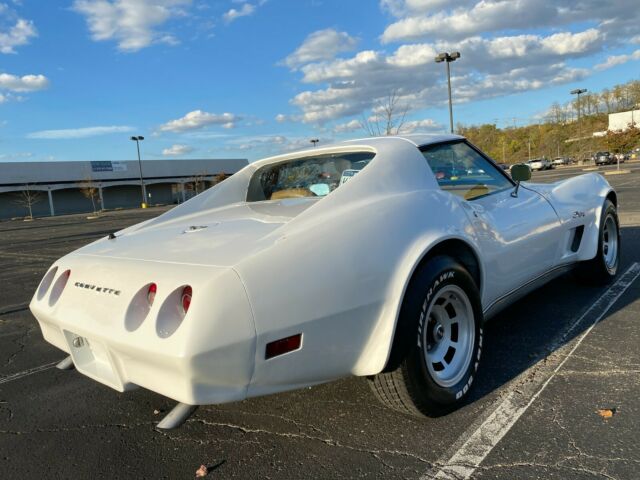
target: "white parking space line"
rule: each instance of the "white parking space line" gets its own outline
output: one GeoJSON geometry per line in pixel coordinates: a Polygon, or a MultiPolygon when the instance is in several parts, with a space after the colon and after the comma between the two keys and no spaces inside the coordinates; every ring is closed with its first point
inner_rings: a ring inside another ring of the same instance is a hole
{"type": "Polygon", "coordinates": [[[534,379],[526,388],[514,381],[508,393],[491,414],[478,426],[474,425],[461,435],[456,445],[460,445],[454,453],[437,463],[438,467],[431,469],[420,480],[432,479],[443,480],[468,480],[494,448],[540,395],[596,325],[640,275],[640,264],[634,262],[614,284],[610,287],[578,318],[552,347],[552,353],[546,360],[553,356],[561,360],[551,372],[534,379]],[[570,347],[570,343],[561,348],[569,334],[592,317],[589,326],[573,345],[563,358],[564,351],[570,347]]]}
{"type": "Polygon", "coordinates": [[[46,364],[26,370],[0,378],[0,384],[8,383],[9,382],[23,378],[27,376],[47,370],[53,368],[60,362],[58,361],[46,364]]]}

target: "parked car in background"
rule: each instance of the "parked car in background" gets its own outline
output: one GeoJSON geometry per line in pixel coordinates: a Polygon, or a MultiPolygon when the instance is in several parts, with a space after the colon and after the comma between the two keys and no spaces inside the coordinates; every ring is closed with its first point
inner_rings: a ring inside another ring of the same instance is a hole
{"type": "Polygon", "coordinates": [[[614,155],[614,162],[624,163],[625,161],[630,159],[630,155],[625,153],[618,153],[614,155]]]}
{"type": "Polygon", "coordinates": [[[604,165],[613,163],[614,159],[610,152],[606,151],[602,151],[604,152],[598,152],[594,154],[593,159],[596,165],[604,165]]]}
{"type": "Polygon", "coordinates": [[[551,162],[547,159],[543,157],[544,158],[533,159],[527,162],[527,163],[530,167],[533,170],[545,170],[553,168],[553,166],[551,162]]]}
{"type": "Polygon", "coordinates": [[[498,163],[498,166],[503,169],[503,170],[508,171],[510,170],[511,164],[505,163],[498,163]]]}
{"type": "Polygon", "coordinates": [[[571,163],[571,159],[568,157],[557,157],[553,159],[552,164],[555,166],[569,165],[571,163]]]}

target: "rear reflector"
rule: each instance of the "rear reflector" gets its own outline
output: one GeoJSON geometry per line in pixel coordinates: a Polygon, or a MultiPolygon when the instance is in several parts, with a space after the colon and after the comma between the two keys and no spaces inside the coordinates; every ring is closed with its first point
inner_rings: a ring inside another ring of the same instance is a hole
{"type": "Polygon", "coordinates": [[[268,359],[299,349],[301,345],[301,338],[302,334],[298,334],[288,337],[284,338],[271,342],[266,345],[266,350],[265,359],[268,359]]]}

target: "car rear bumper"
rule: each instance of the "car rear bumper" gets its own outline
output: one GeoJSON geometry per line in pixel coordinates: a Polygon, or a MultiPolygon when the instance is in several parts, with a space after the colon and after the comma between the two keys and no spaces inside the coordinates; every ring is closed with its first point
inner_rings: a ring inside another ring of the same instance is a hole
{"type": "Polygon", "coordinates": [[[225,354],[211,352],[210,356],[186,357],[168,353],[144,351],[124,345],[77,330],[73,331],[58,325],[40,321],[40,326],[45,340],[64,351],[69,353],[78,372],[92,379],[121,392],[127,391],[142,387],[183,403],[196,405],[224,403],[246,399],[249,376],[241,374],[229,379],[232,368],[228,368],[234,363],[246,363],[247,358],[253,356],[253,341],[247,341],[245,345],[239,345],[228,350],[225,354]],[[243,351],[247,354],[238,362],[234,362],[233,356],[243,351]],[[237,353],[229,355],[233,350],[237,353]]]}

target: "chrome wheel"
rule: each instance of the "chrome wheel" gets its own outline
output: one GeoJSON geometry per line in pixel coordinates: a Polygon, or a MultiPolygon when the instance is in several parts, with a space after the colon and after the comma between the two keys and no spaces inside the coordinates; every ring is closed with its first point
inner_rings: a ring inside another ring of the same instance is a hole
{"type": "Polygon", "coordinates": [[[603,229],[602,252],[605,264],[608,270],[615,270],[617,265],[618,247],[618,229],[616,221],[612,215],[608,215],[605,221],[603,229]]]}
{"type": "Polygon", "coordinates": [[[445,388],[457,384],[462,378],[467,370],[471,360],[475,339],[475,326],[473,310],[469,299],[464,291],[456,285],[448,285],[439,291],[428,307],[425,316],[424,326],[421,333],[421,338],[426,365],[431,376],[438,385],[445,388]]]}

